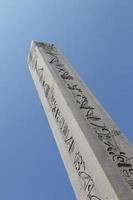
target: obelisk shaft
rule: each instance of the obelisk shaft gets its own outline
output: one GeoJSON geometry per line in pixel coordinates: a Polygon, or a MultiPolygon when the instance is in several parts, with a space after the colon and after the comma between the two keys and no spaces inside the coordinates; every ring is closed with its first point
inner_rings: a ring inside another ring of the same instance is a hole
{"type": "Polygon", "coordinates": [[[69,63],[54,45],[52,44],[37,42],[32,42],[28,62],[30,71],[45,111],[55,139],[72,185],[78,200],[133,200],[133,147],[128,142],[115,124],[90,91],[72,68],[69,63]]]}

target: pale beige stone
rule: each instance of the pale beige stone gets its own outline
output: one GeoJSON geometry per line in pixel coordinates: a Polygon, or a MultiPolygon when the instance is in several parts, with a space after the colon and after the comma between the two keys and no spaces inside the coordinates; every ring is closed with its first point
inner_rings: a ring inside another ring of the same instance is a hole
{"type": "Polygon", "coordinates": [[[73,69],[69,63],[60,52],[53,44],[38,42],[32,42],[28,62],[30,71],[48,119],[51,128],[69,177],[78,200],[133,200],[133,147],[128,142],[119,129],[99,103],[89,89],[85,85],[73,69]]]}

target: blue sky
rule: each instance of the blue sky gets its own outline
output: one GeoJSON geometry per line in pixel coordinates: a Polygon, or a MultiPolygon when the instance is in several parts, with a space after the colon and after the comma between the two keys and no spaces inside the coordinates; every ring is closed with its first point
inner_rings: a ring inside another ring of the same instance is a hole
{"type": "Polygon", "coordinates": [[[75,197],[62,162],[50,129],[41,104],[29,72],[27,64],[27,57],[31,40],[35,40],[51,42],[55,43],[74,67],[79,74],[96,96],[128,138],[133,144],[133,123],[132,119],[133,107],[133,14],[133,0],[47,0],[25,0],[21,1],[17,0],[1,0],[0,3],[0,63],[0,157],[0,200],[75,200],[75,197]]]}

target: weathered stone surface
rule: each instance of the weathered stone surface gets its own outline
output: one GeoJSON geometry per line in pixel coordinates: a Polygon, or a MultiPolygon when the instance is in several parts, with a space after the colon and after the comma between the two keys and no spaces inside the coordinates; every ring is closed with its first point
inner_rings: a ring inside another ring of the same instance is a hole
{"type": "Polygon", "coordinates": [[[54,136],[63,160],[75,193],[78,200],[133,200],[133,147],[128,142],[119,129],[83,82],[72,68],[68,62],[55,46],[52,44],[37,42],[32,42],[28,62],[30,71],[45,111],[54,136]]]}

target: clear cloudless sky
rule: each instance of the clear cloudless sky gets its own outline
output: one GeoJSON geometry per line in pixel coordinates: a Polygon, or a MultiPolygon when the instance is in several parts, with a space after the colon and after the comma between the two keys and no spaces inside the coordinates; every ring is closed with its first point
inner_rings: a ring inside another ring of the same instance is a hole
{"type": "Polygon", "coordinates": [[[50,129],[41,104],[29,72],[27,64],[27,57],[31,40],[54,42],[72,64],[81,77],[86,83],[128,138],[131,143],[133,143],[133,0],[1,0],[0,3],[0,200],[74,200],[76,199],[71,186],[50,129]]]}

